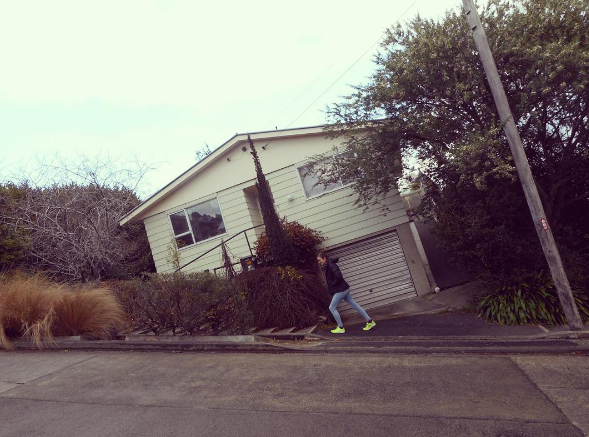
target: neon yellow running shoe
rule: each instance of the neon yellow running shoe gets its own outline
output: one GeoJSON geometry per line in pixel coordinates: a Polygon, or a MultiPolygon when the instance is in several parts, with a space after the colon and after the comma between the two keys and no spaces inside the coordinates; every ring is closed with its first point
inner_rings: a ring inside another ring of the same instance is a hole
{"type": "Polygon", "coordinates": [[[368,331],[373,328],[377,324],[373,321],[369,322],[367,322],[365,327],[361,328],[365,331],[368,331]]]}
{"type": "Polygon", "coordinates": [[[331,330],[331,333],[336,334],[341,334],[345,333],[345,328],[339,326],[334,329],[331,330]]]}

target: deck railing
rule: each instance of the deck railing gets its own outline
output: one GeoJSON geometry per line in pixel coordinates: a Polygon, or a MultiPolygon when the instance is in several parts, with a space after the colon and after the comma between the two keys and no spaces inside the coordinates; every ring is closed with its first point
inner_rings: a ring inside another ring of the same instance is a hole
{"type": "MultiPolygon", "coordinates": [[[[224,244],[238,236],[243,234],[247,243],[250,255],[254,255],[253,254],[251,246],[249,239],[246,232],[255,229],[259,227],[264,226],[264,224],[259,224],[261,225],[254,226],[241,231],[232,236],[225,240],[222,240],[221,243],[201,254],[197,257],[185,264],[176,269],[175,272],[178,272],[187,266],[191,264],[200,259],[206,255],[219,248],[224,244]]],[[[215,274],[217,269],[222,268],[217,266],[214,270],[215,274]]],[[[235,265],[240,263],[238,261],[232,264],[235,265]]]]}

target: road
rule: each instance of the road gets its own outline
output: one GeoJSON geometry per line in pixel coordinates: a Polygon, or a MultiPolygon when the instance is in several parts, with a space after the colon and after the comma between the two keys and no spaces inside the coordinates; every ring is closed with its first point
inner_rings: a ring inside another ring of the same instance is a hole
{"type": "Polygon", "coordinates": [[[577,437],[589,434],[589,356],[513,355],[480,355],[294,354],[123,352],[75,352],[71,351],[13,352],[1,351],[0,356],[0,436],[4,437],[213,436],[408,436],[577,437]]]}

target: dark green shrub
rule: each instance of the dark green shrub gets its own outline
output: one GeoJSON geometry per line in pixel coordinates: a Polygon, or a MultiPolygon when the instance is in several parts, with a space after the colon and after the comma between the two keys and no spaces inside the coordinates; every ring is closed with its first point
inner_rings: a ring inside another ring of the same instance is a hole
{"type": "Polygon", "coordinates": [[[208,273],[203,272],[186,274],[158,274],[146,275],[143,280],[122,281],[109,284],[116,292],[134,326],[146,326],[157,335],[170,330],[175,335],[180,329],[189,334],[211,334],[215,335],[220,333],[237,334],[247,333],[251,325],[251,314],[248,310],[243,292],[234,281],[208,273]]]}
{"type": "Polygon", "coordinates": [[[317,322],[318,316],[326,313],[330,302],[330,297],[323,282],[314,272],[298,270],[292,267],[265,267],[242,273],[236,278],[238,283],[245,289],[248,307],[253,315],[255,327],[263,328],[278,327],[276,328],[302,327],[311,325],[317,322]]]}
{"type": "MultiPolygon", "coordinates": [[[[293,267],[303,269],[312,270],[316,268],[317,264],[316,256],[317,252],[316,248],[325,240],[318,231],[309,228],[295,221],[288,222],[283,218],[280,222],[287,239],[290,241],[294,250],[294,262],[293,267]]],[[[271,255],[269,239],[266,235],[262,235],[253,246],[259,261],[266,263],[271,259],[271,255]]]]}
{"type": "MultiPolygon", "coordinates": [[[[555,325],[566,323],[566,318],[562,309],[555,286],[550,276],[542,272],[531,275],[526,275],[521,280],[510,283],[493,291],[482,299],[478,307],[479,315],[489,322],[496,322],[502,325],[540,324],[555,325]]],[[[589,295],[585,292],[575,290],[573,294],[583,320],[589,321],[589,295]]]]}

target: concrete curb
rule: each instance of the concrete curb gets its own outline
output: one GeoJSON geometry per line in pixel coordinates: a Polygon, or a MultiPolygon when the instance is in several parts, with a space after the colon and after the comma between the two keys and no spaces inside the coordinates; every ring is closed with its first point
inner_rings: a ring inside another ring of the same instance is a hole
{"type": "Polygon", "coordinates": [[[434,341],[439,340],[460,340],[483,341],[529,341],[551,339],[589,339],[589,331],[570,331],[550,332],[531,335],[507,336],[478,335],[464,336],[412,336],[408,335],[402,336],[350,336],[322,334],[313,334],[312,337],[328,341],[336,341],[340,340],[351,341],[377,341],[424,340],[434,341]]]}
{"type": "MultiPolygon", "coordinates": [[[[56,338],[54,343],[45,345],[44,349],[55,350],[121,351],[211,352],[278,353],[339,353],[416,354],[467,354],[474,353],[497,354],[576,354],[589,355],[589,342],[576,338],[484,337],[403,337],[323,338],[317,335],[308,335],[304,339],[294,338],[283,342],[263,337],[249,336],[200,337],[129,338],[125,340],[89,340],[78,337],[56,338]]],[[[14,343],[18,350],[37,350],[36,346],[30,341],[21,340],[14,343]]]]}
{"type": "Polygon", "coordinates": [[[553,339],[558,338],[581,339],[585,339],[589,338],[589,330],[583,330],[579,331],[550,331],[546,333],[541,335],[541,338],[548,338],[553,339]]]}
{"type": "Polygon", "coordinates": [[[421,347],[401,346],[369,347],[362,347],[358,346],[350,347],[344,347],[316,348],[312,350],[302,350],[298,352],[308,352],[332,354],[382,354],[399,355],[403,354],[422,355],[429,355],[433,354],[446,355],[481,354],[488,355],[585,355],[589,356],[589,347],[580,347],[576,346],[553,348],[555,347],[523,347],[518,345],[513,347],[484,346],[458,347],[436,346],[421,347]]]}
{"type": "MultiPolygon", "coordinates": [[[[188,351],[219,352],[283,352],[289,350],[285,345],[257,340],[252,336],[229,336],[216,338],[178,337],[174,339],[166,338],[160,339],[155,336],[141,339],[129,338],[122,340],[90,340],[78,337],[56,338],[54,342],[44,343],[43,350],[77,350],[142,351],[188,351]]],[[[26,340],[20,340],[13,343],[18,350],[39,350],[33,342],[26,340]]]]}

